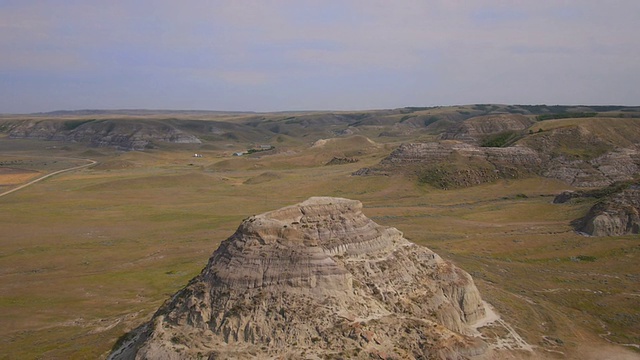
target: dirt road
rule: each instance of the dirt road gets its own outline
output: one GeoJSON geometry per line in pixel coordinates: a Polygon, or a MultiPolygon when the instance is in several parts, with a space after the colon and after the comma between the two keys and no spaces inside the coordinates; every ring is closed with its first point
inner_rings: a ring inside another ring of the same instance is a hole
{"type": "Polygon", "coordinates": [[[90,163],[82,165],[69,168],[60,170],[47,174],[29,182],[7,191],[0,193],[0,197],[10,194],[14,192],[22,189],[26,187],[34,184],[45,179],[62,173],[71,171],[91,166],[97,163],[97,161],[89,159],[74,159],[75,160],[82,160],[87,161],[90,163]]]}

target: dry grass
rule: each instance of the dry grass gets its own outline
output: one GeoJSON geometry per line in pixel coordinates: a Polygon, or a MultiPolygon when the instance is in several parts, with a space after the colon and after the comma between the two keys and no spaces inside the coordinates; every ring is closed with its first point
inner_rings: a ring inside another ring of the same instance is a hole
{"type": "Polygon", "coordinates": [[[550,120],[541,121],[531,126],[530,130],[536,134],[539,130],[548,131],[560,128],[577,127],[581,127],[588,132],[612,144],[625,147],[640,142],[640,119],[634,118],[609,118],[596,117],[592,118],[577,118],[550,120]]]}
{"type": "MultiPolygon", "coordinates": [[[[354,177],[349,174],[361,167],[372,165],[391,150],[382,146],[363,149],[358,163],[332,166],[323,165],[342,150],[330,147],[300,148],[273,156],[232,158],[224,151],[208,151],[203,158],[193,158],[190,151],[107,153],[100,160],[102,165],[55,177],[0,199],[2,236],[0,251],[0,342],[0,358],[103,358],[120,335],[149,318],[154,310],[200,271],[219,242],[232,234],[243,218],[321,195],[346,197],[363,201],[366,214],[381,224],[397,227],[411,240],[431,248],[473,274],[483,294],[532,344],[542,345],[542,335],[563,339],[561,351],[571,354],[585,343],[606,346],[598,334],[610,332],[609,340],[626,343],[640,343],[638,256],[640,249],[637,237],[587,238],[573,233],[568,222],[586,212],[591,203],[553,205],[551,196],[568,187],[556,181],[536,178],[491,184],[453,191],[436,190],[401,176],[379,177],[354,177]],[[596,261],[575,261],[579,256],[596,261]]],[[[22,156],[43,155],[44,148],[28,154],[17,152],[22,156]]],[[[66,150],[71,156],[87,149],[66,150]]]]}

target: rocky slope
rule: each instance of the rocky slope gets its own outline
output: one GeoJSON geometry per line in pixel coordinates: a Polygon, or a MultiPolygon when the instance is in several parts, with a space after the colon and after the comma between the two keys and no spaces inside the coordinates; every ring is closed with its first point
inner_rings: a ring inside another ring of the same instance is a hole
{"type": "Polygon", "coordinates": [[[470,275],[446,261],[428,249],[409,242],[397,229],[380,226],[365,216],[360,202],[345,198],[311,198],[302,203],[245,219],[234,234],[215,251],[203,271],[159,309],[150,321],[127,335],[113,351],[109,359],[266,358],[313,359],[317,358],[458,359],[480,356],[488,350],[471,325],[485,317],[485,307],[470,275]]]}
{"type": "Polygon", "coordinates": [[[491,115],[479,116],[468,119],[456,125],[452,126],[440,135],[440,139],[447,140],[460,140],[472,144],[479,145],[491,135],[504,134],[522,132],[530,127],[535,122],[528,117],[522,115],[512,114],[493,114],[491,115]]]}
{"type": "MultiPolygon", "coordinates": [[[[615,182],[633,179],[640,171],[640,120],[589,119],[589,124],[570,119],[565,121],[556,121],[551,129],[528,133],[513,145],[504,147],[483,147],[475,145],[483,138],[478,135],[471,136],[472,132],[446,133],[442,137],[449,136],[463,140],[443,140],[427,143],[415,143],[403,144],[373,168],[361,169],[354,175],[387,174],[399,172],[416,174],[421,181],[440,188],[466,187],[494,181],[501,178],[514,178],[535,175],[561,180],[574,187],[600,187],[609,185],[615,182]]],[[[495,123],[490,117],[476,118],[476,128],[483,121],[487,122],[487,132],[495,123]]]]}
{"type": "MultiPolygon", "coordinates": [[[[545,160],[542,175],[546,177],[558,179],[577,187],[598,187],[607,186],[617,181],[631,180],[640,170],[640,125],[640,121],[628,121],[624,123],[618,119],[593,119],[590,123],[586,122],[578,125],[571,125],[571,120],[564,121],[569,124],[555,128],[526,137],[519,144],[536,150],[545,160]]],[[[556,121],[558,125],[563,125],[563,121],[556,121]]]]}
{"type": "Polygon", "coordinates": [[[200,139],[175,127],[165,123],[152,121],[114,120],[72,120],[68,121],[46,120],[32,120],[12,123],[8,132],[10,138],[18,138],[86,143],[91,146],[102,147],[115,147],[126,150],[141,150],[147,148],[154,142],[181,143],[201,143],[200,139]]]}
{"type": "Polygon", "coordinates": [[[595,236],[609,236],[633,234],[640,234],[640,188],[637,187],[624,190],[612,196],[603,202],[595,205],[589,212],[583,221],[583,223],[579,230],[585,233],[595,236]]]}
{"type": "Polygon", "coordinates": [[[456,141],[442,141],[438,142],[403,144],[380,162],[378,166],[371,169],[362,169],[353,174],[358,175],[380,174],[386,175],[398,172],[408,172],[416,174],[420,181],[441,188],[453,188],[466,187],[494,181],[501,178],[511,179],[529,176],[541,171],[542,160],[537,152],[525,147],[490,148],[477,146],[456,141]]]}
{"type": "Polygon", "coordinates": [[[640,181],[633,181],[631,182],[623,182],[614,184],[606,188],[588,191],[577,191],[579,192],[568,191],[556,196],[553,203],[565,203],[577,198],[595,198],[599,200],[589,211],[586,216],[575,221],[576,230],[592,236],[612,236],[634,234],[640,234],[640,181]]]}

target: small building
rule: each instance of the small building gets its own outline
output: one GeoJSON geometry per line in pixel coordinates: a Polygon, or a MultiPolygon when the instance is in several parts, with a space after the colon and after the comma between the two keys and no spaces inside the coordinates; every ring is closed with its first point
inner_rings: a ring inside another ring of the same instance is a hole
{"type": "Polygon", "coordinates": [[[247,152],[241,151],[243,152],[237,152],[233,153],[233,156],[241,156],[245,154],[247,152]]]}

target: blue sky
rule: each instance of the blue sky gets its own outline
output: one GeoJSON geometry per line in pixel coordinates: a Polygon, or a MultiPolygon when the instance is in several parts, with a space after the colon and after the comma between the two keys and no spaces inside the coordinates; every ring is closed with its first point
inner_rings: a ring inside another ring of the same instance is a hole
{"type": "Polygon", "coordinates": [[[394,1],[370,0],[270,0],[176,0],[41,0],[0,1],[0,113],[25,113],[68,109],[118,109],[125,108],[275,111],[286,110],[346,110],[482,103],[527,104],[605,104],[640,105],[640,0],[511,0],[398,0],[394,1]]]}

